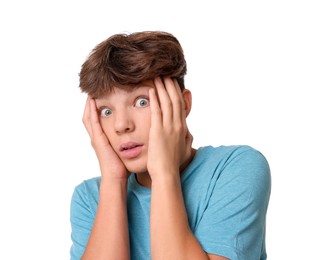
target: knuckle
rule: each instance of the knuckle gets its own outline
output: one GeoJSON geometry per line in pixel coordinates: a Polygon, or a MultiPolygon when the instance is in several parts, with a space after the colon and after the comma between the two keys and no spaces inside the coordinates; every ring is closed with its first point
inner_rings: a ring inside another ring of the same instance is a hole
{"type": "Polygon", "coordinates": [[[172,102],[169,100],[163,102],[163,106],[168,108],[172,107],[172,102]]]}
{"type": "Polygon", "coordinates": [[[153,109],[152,114],[156,116],[161,116],[161,111],[159,110],[154,110],[153,109]]]}
{"type": "Polygon", "coordinates": [[[176,96],[174,97],[173,98],[173,103],[177,105],[181,105],[182,104],[182,100],[178,97],[180,96],[176,96]]]}
{"type": "Polygon", "coordinates": [[[177,122],[174,126],[174,130],[177,132],[183,132],[184,128],[184,126],[180,123],[182,122],[177,122]]]}

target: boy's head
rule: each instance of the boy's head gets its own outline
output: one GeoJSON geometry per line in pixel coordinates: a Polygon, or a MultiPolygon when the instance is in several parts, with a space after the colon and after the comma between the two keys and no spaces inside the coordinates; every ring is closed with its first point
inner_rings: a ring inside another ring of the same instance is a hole
{"type": "Polygon", "coordinates": [[[152,80],[157,77],[171,77],[177,79],[182,90],[185,88],[184,83],[184,76],[186,73],[186,63],[181,45],[175,37],[169,33],[157,31],[148,31],[129,34],[117,34],[112,36],[98,45],[97,45],[83,65],[80,74],[80,89],[96,99],[112,91],[114,87],[124,89],[129,89],[135,87],[141,83],[148,80],[152,80]]]}

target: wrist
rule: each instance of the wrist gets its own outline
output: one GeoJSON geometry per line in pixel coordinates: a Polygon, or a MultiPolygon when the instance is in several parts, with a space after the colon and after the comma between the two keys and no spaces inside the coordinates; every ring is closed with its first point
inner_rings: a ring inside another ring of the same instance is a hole
{"type": "Polygon", "coordinates": [[[170,175],[173,176],[181,175],[180,174],[179,166],[176,166],[176,164],[172,164],[166,163],[162,164],[162,163],[154,164],[153,164],[148,167],[148,172],[152,179],[153,178],[166,177],[170,175]]]}
{"type": "Polygon", "coordinates": [[[119,189],[126,190],[127,188],[128,179],[126,178],[115,178],[106,176],[102,176],[100,186],[100,191],[106,190],[106,191],[115,189],[119,189]]]}
{"type": "Polygon", "coordinates": [[[177,184],[181,185],[181,180],[179,171],[177,170],[178,171],[169,172],[169,171],[163,174],[159,174],[159,173],[153,175],[155,176],[151,177],[152,183],[152,187],[155,186],[161,186],[161,185],[165,187],[169,185],[177,185],[177,184]]]}

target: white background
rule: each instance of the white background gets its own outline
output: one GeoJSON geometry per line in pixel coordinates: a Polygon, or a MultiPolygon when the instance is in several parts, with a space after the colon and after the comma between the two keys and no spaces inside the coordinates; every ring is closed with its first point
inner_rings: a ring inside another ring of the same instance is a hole
{"type": "Polygon", "coordinates": [[[188,121],[195,141],[193,146],[210,145],[248,144],[263,152],[270,164],[272,171],[272,192],[267,221],[267,247],[270,260],[287,259],[310,259],[313,254],[314,239],[313,186],[313,155],[314,137],[313,116],[314,106],[312,89],[314,85],[314,12],[312,1],[277,1],[149,1],[13,1],[0,3],[0,89],[0,175],[0,222],[1,256],[6,255],[5,259],[69,259],[70,237],[69,209],[71,196],[75,186],[85,179],[99,175],[97,162],[81,120],[85,99],[78,89],[78,75],[81,65],[94,46],[114,33],[148,30],[163,30],[173,33],[180,41],[184,49],[188,65],[186,84],[193,94],[193,109],[188,121]]]}

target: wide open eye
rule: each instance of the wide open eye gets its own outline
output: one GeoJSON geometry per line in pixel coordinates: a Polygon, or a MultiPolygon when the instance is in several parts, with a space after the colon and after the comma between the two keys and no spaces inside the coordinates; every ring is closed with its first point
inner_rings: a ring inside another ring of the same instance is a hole
{"type": "Polygon", "coordinates": [[[107,117],[111,115],[112,114],[112,110],[108,108],[102,108],[100,112],[101,116],[103,117],[107,117]]]}
{"type": "Polygon", "coordinates": [[[140,97],[142,98],[138,98],[135,103],[135,106],[138,107],[144,107],[148,106],[149,102],[150,101],[146,98],[140,97]]]}

